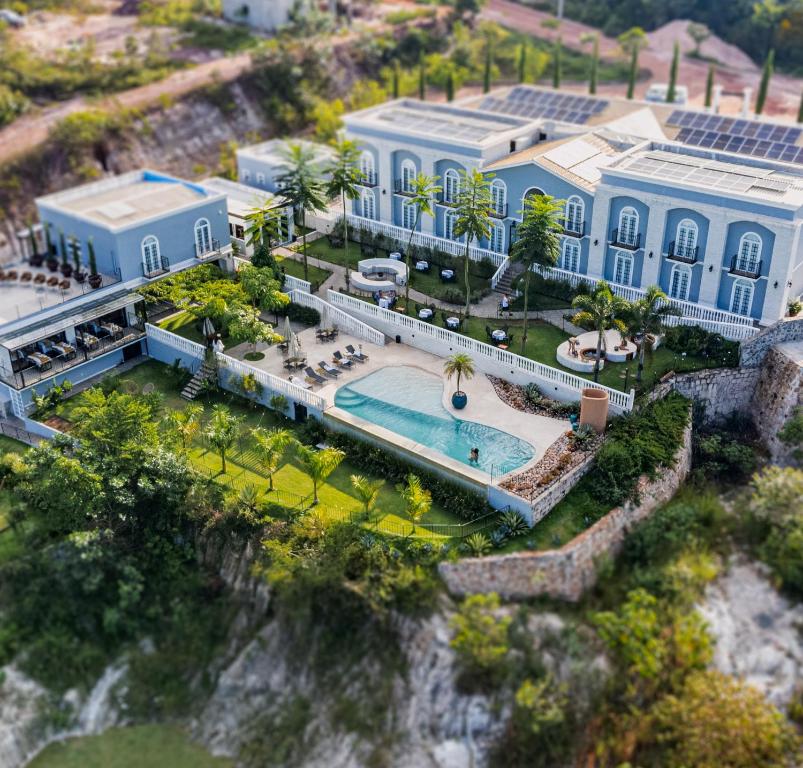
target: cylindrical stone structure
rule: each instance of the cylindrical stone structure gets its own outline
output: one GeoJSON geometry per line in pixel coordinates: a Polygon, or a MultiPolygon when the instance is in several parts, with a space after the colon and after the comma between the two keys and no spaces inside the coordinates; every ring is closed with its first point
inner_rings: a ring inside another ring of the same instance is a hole
{"type": "Polygon", "coordinates": [[[581,397],[580,425],[588,424],[598,433],[604,432],[607,422],[609,403],[609,396],[607,392],[601,389],[594,387],[587,387],[582,390],[581,397]]]}

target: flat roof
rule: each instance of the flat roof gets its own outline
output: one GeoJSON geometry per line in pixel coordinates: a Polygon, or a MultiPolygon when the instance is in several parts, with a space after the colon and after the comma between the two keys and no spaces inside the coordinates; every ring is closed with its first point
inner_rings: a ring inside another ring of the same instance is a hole
{"type": "Polygon", "coordinates": [[[286,140],[282,139],[272,139],[267,141],[238,149],[235,154],[239,157],[244,157],[252,159],[277,161],[281,163],[285,162],[284,152],[290,144],[299,144],[308,149],[312,149],[315,153],[315,161],[328,161],[333,155],[333,149],[326,145],[303,139],[286,140]]]}
{"type": "Polygon", "coordinates": [[[273,193],[220,177],[211,177],[198,183],[204,188],[226,196],[229,214],[244,218],[254,209],[268,206],[275,207],[286,205],[286,200],[282,197],[273,193]]]}

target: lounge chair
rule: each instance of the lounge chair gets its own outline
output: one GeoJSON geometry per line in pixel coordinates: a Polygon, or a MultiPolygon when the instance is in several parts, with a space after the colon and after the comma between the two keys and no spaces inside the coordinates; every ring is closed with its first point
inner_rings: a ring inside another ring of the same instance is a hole
{"type": "Polygon", "coordinates": [[[304,369],[307,378],[316,384],[325,384],[327,380],[323,377],[318,374],[309,366],[304,369]]]}
{"type": "Polygon", "coordinates": [[[340,371],[336,368],[330,365],[324,361],[319,361],[318,365],[320,370],[331,376],[336,378],[340,375],[340,371]]]}
{"type": "Polygon", "coordinates": [[[305,381],[303,381],[299,378],[292,375],[288,377],[290,383],[303,389],[311,389],[311,384],[305,381]]]}
{"type": "Polygon", "coordinates": [[[369,357],[361,352],[356,351],[353,345],[346,345],[346,350],[350,357],[355,360],[362,363],[368,361],[369,357]]]}
{"type": "Polygon", "coordinates": [[[333,353],[334,362],[338,365],[344,368],[351,368],[353,364],[353,361],[344,357],[339,350],[338,350],[333,353]]]}

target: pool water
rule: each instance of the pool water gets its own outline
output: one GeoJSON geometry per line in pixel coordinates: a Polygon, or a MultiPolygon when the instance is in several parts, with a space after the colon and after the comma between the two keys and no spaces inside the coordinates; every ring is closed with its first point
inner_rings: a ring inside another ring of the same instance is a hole
{"type": "Polygon", "coordinates": [[[477,466],[482,470],[496,476],[509,472],[529,462],[536,455],[533,447],[525,441],[501,430],[475,422],[455,418],[442,404],[443,382],[440,377],[412,367],[386,367],[339,389],[335,397],[335,405],[348,412],[387,429],[470,466],[477,466]],[[479,463],[474,465],[469,462],[470,450],[475,447],[479,448],[479,463]]]}

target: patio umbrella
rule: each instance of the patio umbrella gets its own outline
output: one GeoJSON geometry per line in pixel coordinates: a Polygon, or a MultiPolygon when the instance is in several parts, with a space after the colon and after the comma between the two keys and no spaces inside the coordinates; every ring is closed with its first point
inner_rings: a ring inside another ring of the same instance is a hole
{"type": "Polygon", "coordinates": [[[320,327],[323,329],[327,329],[330,327],[330,323],[328,309],[328,305],[324,304],[320,312],[320,327]]]}
{"type": "Polygon", "coordinates": [[[216,331],[212,322],[210,318],[206,317],[204,320],[202,330],[203,335],[207,338],[211,338],[214,337],[216,331]]]}
{"type": "Polygon", "coordinates": [[[284,323],[281,335],[285,341],[289,341],[290,337],[292,333],[290,321],[289,316],[285,316],[284,323]]]}
{"type": "Polygon", "coordinates": [[[295,358],[299,357],[300,349],[298,341],[296,334],[291,332],[289,339],[288,356],[291,358],[295,358]]]}

